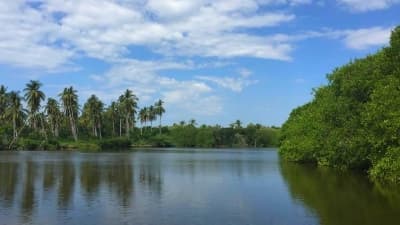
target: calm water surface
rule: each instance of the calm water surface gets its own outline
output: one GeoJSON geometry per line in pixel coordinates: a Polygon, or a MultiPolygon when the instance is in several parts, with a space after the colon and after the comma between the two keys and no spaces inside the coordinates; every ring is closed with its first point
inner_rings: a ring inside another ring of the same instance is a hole
{"type": "Polygon", "coordinates": [[[59,224],[78,225],[112,225],[116,224],[161,225],[267,225],[294,225],[335,224],[339,225],[400,224],[400,193],[396,190],[372,185],[364,177],[335,171],[279,162],[276,149],[261,150],[146,150],[123,153],[13,152],[0,152],[0,225],[28,224],[41,225],[55,225],[59,224]]]}

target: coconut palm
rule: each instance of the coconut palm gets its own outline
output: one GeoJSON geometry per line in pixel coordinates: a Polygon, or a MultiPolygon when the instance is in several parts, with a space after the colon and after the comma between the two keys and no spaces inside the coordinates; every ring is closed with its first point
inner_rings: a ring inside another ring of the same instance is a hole
{"type": "Polygon", "coordinates": [[[152,131],[152,126],[153,128],[152,124],[155,119],[156,119],[156,115],[154,106],[150,106],[148,109],[147,116],[148,114],[148,121],[150,121],[150,128],[152,131]]]}
{"type": "Polygon", "coordinates": [[[111,118],[112,122],[112,136],[115,136],[115,127],[116,119],[119,118],[119,114],[118,105],[114,100],[110,105],[107,110],[111,118]]]}
{"type": "Polygon", "coordinates": [[[155,112],[156,114],[159,118],[159,131],[160,135],[162,131],[161,127],[162,129],[162,123],[161,125],[162,120],[162,116],[165,112],[165,110],[163,106],[163,102],[164,103],[160,98],[155,104],[155,112]]]}
{"type": "Polygon", "coordinates": [[[124,93],[124,94],[119,97],[119,102],[121,106],[122,113],[124,114],[125,120],[125,128],[126,136],[129,137],[129,133],[132,123],[132,127],[133,127],[135,115],[136,114],[137,104],[138,98],[133,93],[131,90],[127,89],[124,93]]]}
{"type": "Polygon", "coordinates": [[[78,101],[77,91],[73,89],[72,85],[71,87],[67,88],[64,88],[63,92],[59,94],[61,101],[64,114],[69,120],[69,122],[72,134],[75,141],[79,140],[78,139],[78,135],[76,121],[77,121],[78,113],[79,108],[78,101]]]}
{"type": "Polygon", "coordinates": [[[5,116],[6,109],[8,104],[8,99],[7,88],[5,86],[1,85],[0,88],[0,121],[4,120],[5,116]]]}
{"type": "Polygon", "coordinates": [[[83,117],[88,119],[88,121],[92,128],[93,134],[96,137],[102,138],[102,130],[101,132],[102,124],[102,114],[104,109],[104,105],[95,95],[91,95],[90,97],[85,104],[83,110],[83,117]]]}
{"type": "Polygon", "coordinates": [[[189,122],[189,126],[195,127],[197,124],[196,120],[194,119],[190,119],[189,122]]]}
{"type": "Polygon", "coordinates": [[[16,141],[18,137],[18,130],[17,130],[19,125],[23,124],[23,120],[25,116],[25,110],[23,107],[22,103],[22,99],[19,94],[20,93],[16,92],[13,91],[9,93],[9,107],[7,108],[6,115],[11,119],[13,128],[13,137],[14,141],[16,141]]]}
{"type": "Polygon", "coordinates": [[[48,98],[47,103],[45,107],[45,110],[48,122],[50,126],[50,129],[54,137],[59,137],[59,129],[62,119],[62,112],[61,112],[59,104],[56,99],[52,98],[48,98]]]}
{"type": "Polygon", "coordinates": [[[41,103],[41,101],[44,101],[45,97],[45,95],[40,89],[42,85],[43,84],[38,81],[31,80],[27,85],[26,83],[26,88],[24,89],[25,95],[24,95],[29,111],[29,117],[31,124],[32,128],[37,131],[37,119],[38,121],[37,115],[40,109],[41,103]]]}
{"type": "Polygon", "coordinates": [[[230,124],[230,127],[234,129],[238,129],[242,128],[242,122],[240,120],[236,120],[234,123],[230,124]]]}
{"type": "Polygon", "coordinates": [[[143,123],[145,127],[146,126],[147,118],[147,111],[148,111],[147,107],[142,108],[139,112],[139,116],[138,117],[140,118],[138,118],[141,124],[141,135],[143,135],[143,123]]]}

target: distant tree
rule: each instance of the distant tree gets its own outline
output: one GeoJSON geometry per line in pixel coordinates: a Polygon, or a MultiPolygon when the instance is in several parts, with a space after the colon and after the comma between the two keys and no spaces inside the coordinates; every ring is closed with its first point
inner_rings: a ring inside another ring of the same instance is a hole
{"type": "Polygon", "coordinates": [[[51,98],[48,98],[47,103],[45,107],[45,110],[48,122],[50,126],[50,129],[54,137],[59,137],[59,129],[61,124],[62,118],[62,113],[60,109],[59,103],[55,99],[51,98]]]}
{"type": "Polygon", "coordinates": [[[19,94],[18,92],[13,91],[9,93],[9,106],[6,111],[7,117],[11,118],[13,130],[13,135],[14,141],[16,141],[18,137],[18,127],[23,123],[23,119],[25,116],[26,111],[23,107],[22,103],[22,99],[19,94]]]}
{"type": "Polygon", "coordinates": [[[159,131],[160,135],[162,131],[162,126],[161,122],[162,120],[162,116],[165,112],[165,110],[163,106],[163,102],[164,103],[161,99],[159,100],[155,103],[155,110],[156,114],[159,118],[159,131]]]}
{"type": "Polygon", "coordinates": [[[71,127],[71,132],[75,141],[78,141],[78,135],[77,124],[78,112],[79,108],[77,91],[73,89],[72,85],[71,87],[67,88],[64,88],[63,92],[59,94],[62,104],[62,109],[63,107],[64,115],[69,119],[70,129],[71,127]]]}
{"type": "Polygon", "coordinates": [[[117,104],[114,100],[110,105],[107,110],[109,113],[111,118],[112,128],[112,136],[115,136],[116,133],[115,124],[117,120],[120,116],[120,114],[118,108],[118,102],[117,104]]]}
{"type": "Polygon", "coordinates": [[[136,114],[137,104],[138,98],[133,93],[131,90],[127,89],[124,94],[119,97],[119,103],[121,106],[122,113],[126,114],[125,115],[125,126],[126,136],[129,137],[129,134],[131,126],[133,127],[135,115],[136,114]]]}
{"type": "Polygon", "coordinates": [[[150,128],[152,131],[152,123],[156,118],[156,112],[154,106],[150,106],[148,109],[147,113],[148,117],[148,119],[150,122],[150,128]]]}
{"type": "Polygon", "coordinates": [[[37,114],[40,110],[41,102],[45,100],[45,95],[40,89],[42,85],[43,84],[38,81],[31,80],[27,85],[26,83],[26,88],[24,89],[25,95],[24,95],[29,111],[29,120],[31,121],[31,125],[34,130],[37,130],[37,123],[38,117],[37,119],[37,114]]]}
{"type": "Polygon", "coordinates": [[[143,135],[143,126],[146,126],[146,123],[148,119],[148,109],[149,108],[146,107],[142,108],[139,112],[139,120],[141,124],[141,135],[143,135]]]}
{"type": "Polygon", "coordinates": [[[104,108],[104,104],[99,100],[97,96],[93,95],[92,94],[84,105],[83,110],[83,114],[82,116],[87,118],[87,120],[92,129],[93,135],[95,137],[99,137],[101,140],[102,136],[102,116],[104,108]]]}
{"type": "Polygon", "coordinates": [[[1,85],[0,86],[0,122],[4,120],[8,102],[8,97],[7,88],[5,86],[1,85]]]}
{"type": "Polygon", "coordinates": [[[229,126],[232,126],[230,127],[234,129],[238,129],[242,128],[242,122],[239,120],[237,120],[229,126]]]}

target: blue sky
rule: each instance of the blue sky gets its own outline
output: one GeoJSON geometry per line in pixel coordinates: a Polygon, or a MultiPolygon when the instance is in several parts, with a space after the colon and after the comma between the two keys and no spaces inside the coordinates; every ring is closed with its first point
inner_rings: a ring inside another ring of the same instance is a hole
{"type": "Polygon", "coordinates": [[[374,52],[388,44],[391,29],[400,23],[400,0],[274,0],[79,0],[73,1],[51,0],[18,0],[12,1],[0,0],[0,84],[4,84],[11,90],[22,90],[27,82],[32,79],[40,80],[48,97],[55,97],[64,87],[72,85],[79,91],[81,105],[92,94],[96,94],[106,103],[116,99],[127,88],[132,89],[139,98],[141,107],[151,104],[161,97],[166,103],[165,123],[169,124],[194,118],[200,123],[226,125],[239,118],[245,123],[251,122],[269,125],[281,125],[287,118],[292,109],[312,99],[311,89],[326,83],[326,75],[336,67],[374,52]]]}

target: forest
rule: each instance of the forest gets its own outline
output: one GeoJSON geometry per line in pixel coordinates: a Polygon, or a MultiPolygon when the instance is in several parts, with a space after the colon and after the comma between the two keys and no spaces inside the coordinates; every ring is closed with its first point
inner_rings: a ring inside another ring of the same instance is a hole
{"type": "Polygon", "coordinates": [[[366,171],[372,179],[388,183],[400,183],[400,27],[396,27],[392,32],[389,46],[385,47],[377,52],[362,59],[353,60],[347,64],[336,69],[332,73],[327,75],[328,84],[313,90],[314,96],[312,101],[293,110],[288,120],[283,126],[281,131],[282,139],[280,145],[280,154],[285,160],[306,163],[310,163],[342,169],[366,171]]]}
{"type": "Polygon", "coordinates": [[[78,92],[72,87],[67,87],[55,98],[47,98],[42,89],[43,84],[39,81],[31,80],[24,89],[22,94],[16,91],[8,91],[4,85],[0,85],[0,149],[5,150],[11,149],[34,150],[60,150],[64,149],[97,150],[122,149],[132,147],[199,147],[203,148],[220,147],[261,147],[278,146],[279,128],[275,127],[268,127],[258,124],[248,124],[245,128],[240,120],[233,122],[229,127],[200,125],[193,119],[187,122],[183,121],[169,126],[163,126],[162,119],[165,112],[164,101],[158,100],[152,105],[139,109],[138,105],[139,99],[131,90],[127,90],[107,106],[96,95],[91,95],[81,107],[78,92]]]}

